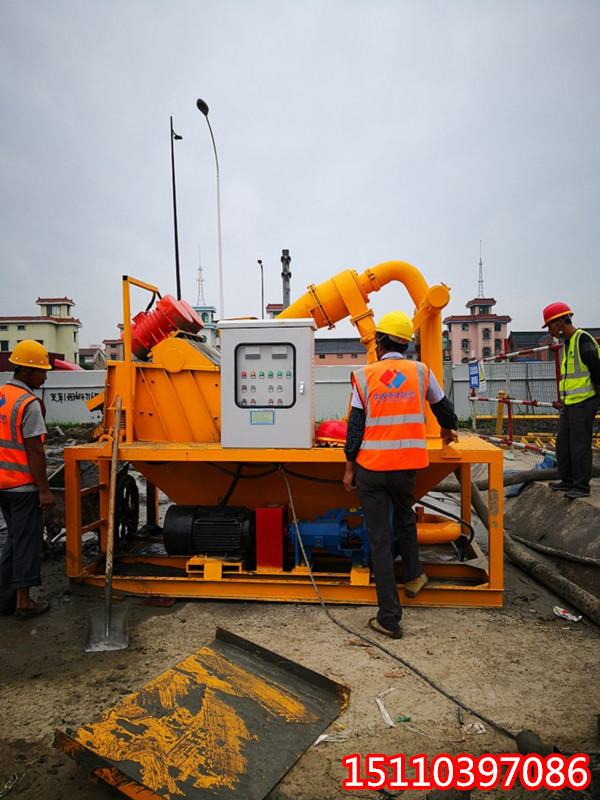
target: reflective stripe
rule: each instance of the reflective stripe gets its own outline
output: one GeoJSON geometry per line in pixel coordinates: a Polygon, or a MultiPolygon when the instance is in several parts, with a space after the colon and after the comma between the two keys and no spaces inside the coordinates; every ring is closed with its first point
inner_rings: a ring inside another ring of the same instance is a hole
{"type": "Polygon", "coordinates": [[[576,388],[569,389],[567,393],[570,396],[578,395],[583,394],[589,394],[589,388],[583,385],[576,388]]]}
{"type": "Polygon", "coordinates": [[[18,440],[18,416],[20,407],[25,403],[31,400],[34,396],[23,390],[23,394],[16,400],[13,406],[10,422],[12,442],[13,446],[17,444],[18,440]]]}
{"type": "Polygon", "coordinates": [[[29,465],[18,464],[14,462],[0,462],[0,469],[16,472],[30,472],[30,468],[29,465]]]}
{"type": "Polygon", "coordinates": [[[425,440],[417,439],[404,439],[396,441],[388,440],[363,440],[361,447],[361,449],[368,450],[389,450],[414,449],[426,449],[427,445],[425,440]]]}
{"type": "Polygon", "coordinates": [[[24,444],[16,443],[11,440],[0,440],[0,448],[11,449],[22,450],[26,449],[25,448],[24,444]]]}
{"type": "Polygon", "coordinates": [[[426,419],[424,414],[406,414],[408,415],[385,416],[375,418],[369,422],[370,425],[377,426],[385,426],[409,424],[424,424],[426,419]]]}
{"type": "Polygon", "coordinates": [[[367,377],[364,368],[363,368],[354,373],[358,385],[359,391],[364,408],[365,414],[368,418],[369,412],[369,403],[367,377]]]}
{"type": "Polygon", "coordinates": [[[425,397],[425,366],[421,362],[417,362],[417,370],[419,382],[420,395],[421,399],[425,397]]]}

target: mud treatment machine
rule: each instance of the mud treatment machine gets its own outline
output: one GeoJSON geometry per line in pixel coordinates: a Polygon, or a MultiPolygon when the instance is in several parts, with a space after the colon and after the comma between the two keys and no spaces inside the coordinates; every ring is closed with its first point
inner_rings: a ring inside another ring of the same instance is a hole
{"type": "MultiPolygon", "coordinates": [[[[346,270],[308,291],[275,319],[220,320],[220,350],[208,345],[201,332],[202,322],[192,307],[135,278],[123,276],[124,361],[108,362],[104,392],[88,404],[104,414],[97,441],[65,449],[65,509],[67,575],[73,580],[99,586],[104,585],[108,533],[111,454],[117,436],[119,463],[127,462],[146,479],[146,525],[118,538],[112,588],[126,593],[153,596],[296,602],[317,602],[311,574],[325,603],[376,604],[365,525],[360,508],[348,508],[359,496],[347,493],[342,484],[345,459],[343,448],[315,442],[314,390],[314,331],[347,318],[356,326],[371,362],[374,358],[375,323],[367,302],[370,295],[392,281],[402,283],[410,296],[418,352],[442,384],[441,312],[450,299],[445,284],[429,286],[419,271],[408,263],[391,261],[363,271],[346,270]],[[82,500],[93,491],[99,494],[99,519],[88,522],[82,514],[82,500]],[[131,319],[132,287],[152,294],[148,307],[131,319]],[[98,485],[86,487],[80,476],[90,461],[97,467],[98,485]],[[88,531],[99,532],[99,547],[92,558],[82,540],[88,531]],[[159,526],[159,490],[171,501],[159,526]],[[121,425],[115,431],[116,405],[122,406],[121,425]]],[[[401,560],[397,560],[398,587],[403,604],[426,606],[501,606],[503,584],[502,451],[474,435],[462,432],[457,443],[443,444],[434,417],[427,408],[428,468],[418,471],[415,502],[421,557],[431,581],[414,600],[404,596],[401,560]],[[487,465],[489,532],[479,548],[471,524],[471,469],[474,464],[487,465]],[[453,472],[462,487],[454,516],[426,508],[423,498],[453,472]]],[[[392,308],[407,308],[409,300],[400,298],[392,308]]]]}

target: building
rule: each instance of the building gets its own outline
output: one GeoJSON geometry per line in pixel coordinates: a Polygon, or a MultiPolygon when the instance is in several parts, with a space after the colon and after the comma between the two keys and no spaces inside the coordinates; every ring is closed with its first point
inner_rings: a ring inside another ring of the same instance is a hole
{"type": "Polygon", "coordinates": [[[89,348],[79,348],[79,364],[82,368],[92,370],[102,370],[106,368],[106,357],[105,352],[100,345],[91,345],[89,348]]]}
{"type": "Polygon", "coordinates": [[[507,337],[507,327],[511,319],[508,315],[499,316],[492,311],[496,301],[492,298],[479,297],[467,302],[466,306],[469,310],[469,314],[448,316],[442,321],[448,326],[447,349],[445,353],[445,359],[456,363],[467,363],[471,360],[491,357],[504,352],[504,341],[507,337]]]}
{"type": "MultiPolygon", "coordinates": [[[[315,338],[315,365],[322,366],[350,366],[354,367],[367,364],[367,352],[364,345],[358,337],[337,338],[315,338]]],[[[415,342],[411,342],[408,349],[404,355],[408,360],[416,360],[415,342]]]]}
{"type": "Polygon", "coordinates": [[[219,339],[216,318],[216,308],[208,305],[199,305],[194,307],[194,309],[201,319],[204,326],[200,332],[200,336],[203,336],[208,344],[215,348],[219,346],[219,339]]]}
{"type": "Polygon", "coordinates": [[[268,303],[265,309],[267,313],[268,318],[273,319],[277,317],[284,309],[283,303],[268,303]]]}
{"type": "MultiPolygon", "coordinates": [[[[119,337],[118,339],[104,339],[103,342],[106,361],[119,361],[124,360],[124,341],[119,337]]],[[[118,326],[122,328],[122,325],[118,326]]]]}
{"type": "Polygon", "coordinates": [[[540,329],[536,331],[512,331],[508,336],[508,343],[507,345],[509,353],[520,353],[510,358],[510,361],[548,361],[548,350],[537,352],[527,352],[551,343],[552,339],[545,330],[540,329]]]}
{"type": "Polygon", "coordinates": [[[359,338],[315,338],[315,364],[321,366],[337,366],[348,365],[355,366],[362,365],[367,363],[367,354],[364,346],[359,338]]]}
{"type": "Polygon", "coordinates": [[[82,322],[71,316],[71,310],[74,305],[74,301],[66,297],[61,298],[39,298],[35,301],[40,310],[40,316],[6,316],[0,317],[0,351],[12,351],[17,343],[25,339],[30,339],[40,342],[48,352],[59,354],[65,359],[74,363],[78,363],[79,353],[78,332],[82,322]]]}

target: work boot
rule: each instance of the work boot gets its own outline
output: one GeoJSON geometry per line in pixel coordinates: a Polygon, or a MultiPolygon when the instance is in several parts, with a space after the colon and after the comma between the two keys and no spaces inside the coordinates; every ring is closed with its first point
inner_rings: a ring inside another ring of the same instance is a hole
{"type": "Polygon", "coordinates": [[[369,620],[368,624],[371,629],[388,637],[392,639],[398,639],[402,638],[403,633],[401,627],[394,630],[390,630],[386,628],[378,621],[377,617],[374,617],[369,620]]]}
{"type": "Polygon", "coordinates": [[[590,489],[586,490],[574,487],[564,493],[564,497],[570,499],[584,498],[590,496],[590,489]]]}
{"type": "Polygon", "coordinates": [[[419,576],[409,581],[405,585],[405,593],[407,597],[412,598],[416,597],[421,590],[427,585],[428,581],[428,576],[424,572],[419,576]]]}
{"type": "Polygon", "coordinates": [[[572,484],[571,484],[562,480],[561,481],[549,482],[548,485],[551,490],[556,491],[566,491],[572,489],[572,484]]]}

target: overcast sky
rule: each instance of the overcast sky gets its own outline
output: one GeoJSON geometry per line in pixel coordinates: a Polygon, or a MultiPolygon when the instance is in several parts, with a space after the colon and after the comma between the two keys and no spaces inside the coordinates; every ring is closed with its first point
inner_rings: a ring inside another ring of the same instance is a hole
{"type": "MultiPolygon", "coordinates": [[[[195,106],[199,96],[208,102],[220,167],[225,316],[261,316],[259,259],[263,260],[266,302],[281,302],[281,250],[291,250],[292,300],[307,288],[349,268],[359,272],[386,260],[414,263],[430,285],[445,282],[452,291],[446,314],[464,313],[465,302],[477,296],[479,250],[482,241],[485,295],[497,299],[496,312],[512,316],[511,330],[539,329],[543,306],[558,299],[572,304],[578,326],[600,327],[598,264],[600,242],[600,0],[0,0],[0,204],[0,315],[37,314],[37,296],[68,296],[74,300],[82,347],[115,336],[122,317],[121,276],[126,273],[175,294],[169,116],[182,140],[175,143],[182,296],[194,305],[198,298],[198,265],[203,265],[205,302],[219,307],[216,169],[208,125],[195,106]]],[[[414,311],[406,289],[398,283],[371,296],[376,315],[398,308],[414,311]]],[[[135,291],[133,313],[145,307],[150,295],[135,291]]],[[[348,324],[336,327],[335,335],[351,335],[348,324]]]]}

